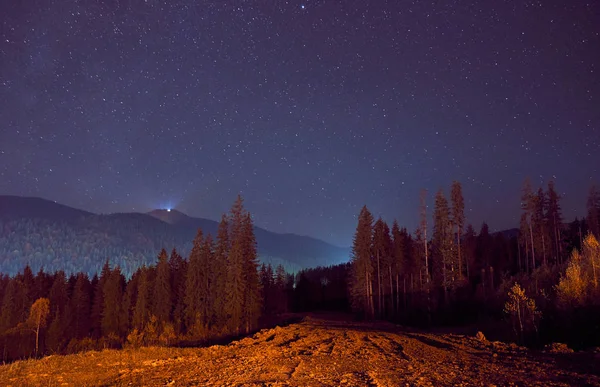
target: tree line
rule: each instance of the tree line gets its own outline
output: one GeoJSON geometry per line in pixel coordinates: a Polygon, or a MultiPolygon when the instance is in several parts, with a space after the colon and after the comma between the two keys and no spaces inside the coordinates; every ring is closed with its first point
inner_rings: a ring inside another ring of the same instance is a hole
{"type": "Polygon", "coordinates": [[[127,281],[119,266],[111,267],[107,260],[99,276],[95,274],[91,280],[86,273],[77,273],[67,277],[62,270],[49,275],[41,269],[35,276],[29,266],[13,278],[6,276],[0,276],[0,343],[4,362],[18,358],[51,353],[70,353],[88,349],[117,348],[127,345],[195,345],[226,337],[238,336],[256,330],[265,315],[287,312],[289,294],[294,279],[279,265],[274,272],[270,265],[259,265],[251,215],[243,207],[243,200],[239,196],[228,215],[223,214],[215,240],[198,229],[189,257],[185,260],[174,248],[170,256],[164,248],[159,254],[156,265],[140,267],[127,281]]]}
{"type": "MultiPolygon", "coordinates": [[[[585,219],[564,223],[559,196],[552,180],[545,188],[534,190],[528,178],[524,183],[521,199],[520,227],[513,232],[491,234],[485,222],[478,233],[466,222],[464,200],[461,184],[455,181],[451,184],[449,200],[441,188],[434,196],[432,214],[428,214],[427,191],[421,191],[419,209],[420,225],[411,233],[394,219],[391,227],[381,218],[375,219],[366,206],[361,209],[354,238],[348,287],[352,309],[366,318],[382,318],[419,325],[454,324],[477,321],[483,317],[512,320],[515,314],[527,314],[528,322],[513,326],[515,334],[521,339],[539,342],[552,336],[565,334],[565,324],[571,327],[575,316],[582,316],[584,308],[589,319],[581,325],[591,327],[600,322],[599,296],[600,254],[596,246],[600,231],[600,192],[595,186],[591,189],[587,204],[588,213],[585,219]],[[513,306],[523,297],[521,306],[513,306]],[[580,302],[563,302],[574,298],[580,302]],[[527,306],[526,311],[518,309],[523,305],[527,306]]],[[[586,345],[582,334],[574,334],[564,339],[576,341],[575,345],[586,345]]],[[[600,344],[600,334],[592,332],[593,341],[600,344]]]]}

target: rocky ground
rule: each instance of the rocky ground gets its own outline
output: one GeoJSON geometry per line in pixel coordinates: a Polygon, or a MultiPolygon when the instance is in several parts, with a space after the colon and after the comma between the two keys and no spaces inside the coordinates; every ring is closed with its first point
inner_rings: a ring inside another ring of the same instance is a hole
{"type": "Polygon", "coordinates": [[[497,342],[491,343],[481,338],[452,335],[429,334],[406,330],[394,325],[385,323],[360,323],[322,317],[307,317],[300,323],[261,331],[253,336],[227,345],[202,348],[147,348],[116,351],[110,350],[65,356],[52,356],[39,360],[22,361],[0,367],[0,386],[127,386],[131,385],[158,386],[162,385],[183,386],[568,386],[600,386],[600,356],[593,353],[553,353],[533,352],[517,346],[497,342]]]}

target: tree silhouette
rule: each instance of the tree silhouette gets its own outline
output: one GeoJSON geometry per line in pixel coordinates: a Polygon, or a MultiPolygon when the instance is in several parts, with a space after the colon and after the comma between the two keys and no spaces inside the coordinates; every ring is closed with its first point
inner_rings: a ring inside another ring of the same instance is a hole
{"type": "Polygon", "coordinates": [[[159,322],[162,323],[170,321],[170,315],[172,307],[171,284],[171,277],[167,251],[163,248],[158,257],[158,261],[156,267],[156,275],[153,286],[152,309],[152,314],[156,316],[159,322]]]}
{"type": "Polygon", "coordinates": [[[250,213],[246,212],[242,220],[241,236],[242,240],[244,280],[245,289],[244,294],[244,322],[246,334],[257,327],[259,318],[261,313],[262,305],[260,279],[258,273],[258,257],[256,239],[254,233],[254,228],[252,219],[250,213]]]}
{"type": "Polygon", "coordinates": [[[461,241],[462,239],[465,219],[464,210],[464,200],[462,192],[462,187],[460,183],[456,181],[453,181],[451,189],[452,217],[452,223],[455,234],[456,247],[457,251],[458,269],[458,278],[461,279],[463,275],[463,262],[461,241]]]}
{"type": "Polygon", "coordinates": [[[373,317],[375,313],[373,300],[372,285],[373,268],[371,259],[372,255],[373,221],[373,216],[364,205],[359,215],[357,227],[353,242],[351,262],[352,266],[352,272],[350,284],[350,295],[353,308],[357,311],[363,313],[368,317],[373,317]]]}

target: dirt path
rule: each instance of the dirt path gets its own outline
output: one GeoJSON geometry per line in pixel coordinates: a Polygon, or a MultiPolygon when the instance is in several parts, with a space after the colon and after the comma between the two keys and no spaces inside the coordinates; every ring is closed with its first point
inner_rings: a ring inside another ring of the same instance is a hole
{"type": "Polygon", "coordinates": [[[521,386],[578,386],[591,385],[600,386],[600,358],[592,354],[557,355],[532,353],[520,348],[499,343],[483,343],[473,338],[455,335],[440,335],[404,332],[394,325],[382,323],[370,324],[307,318],[302,323],[262,331],[253,336],[227,345],[198,349],[169,349],[149,348],[137,350],[94,352],[63,357],[58,356],[36,361],[26,361],[0,367],[0,385],[159,385],[192,386],[494,386],[516,385],[521,386]]]}

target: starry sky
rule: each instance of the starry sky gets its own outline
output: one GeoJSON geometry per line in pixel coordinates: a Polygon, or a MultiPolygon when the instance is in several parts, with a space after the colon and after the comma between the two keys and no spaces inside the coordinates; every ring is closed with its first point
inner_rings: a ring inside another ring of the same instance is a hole
{"type": "Polygon", "coordinates": [[[194,216],[218,219],[240,192],[257,225],[275,231],[311,235],[339,245],[350,245],[360,209],[364,203],[376,214],[414,230],[417,224],[419,192],[424,187],[432,195],[456,179],[463,184],[467,219],[477,228],[486,220],[493,231],[518,226],[520,189],[527,175],[537,187],[555,179],[566,219],[584,215],[588,188],[600,178],[600,5],[598,1],[441,1],[327,0],[302,1],[78,0],[0,1],[0,194],[38,196],[99,213],[142,211],[170,206],[194,216]]]}

